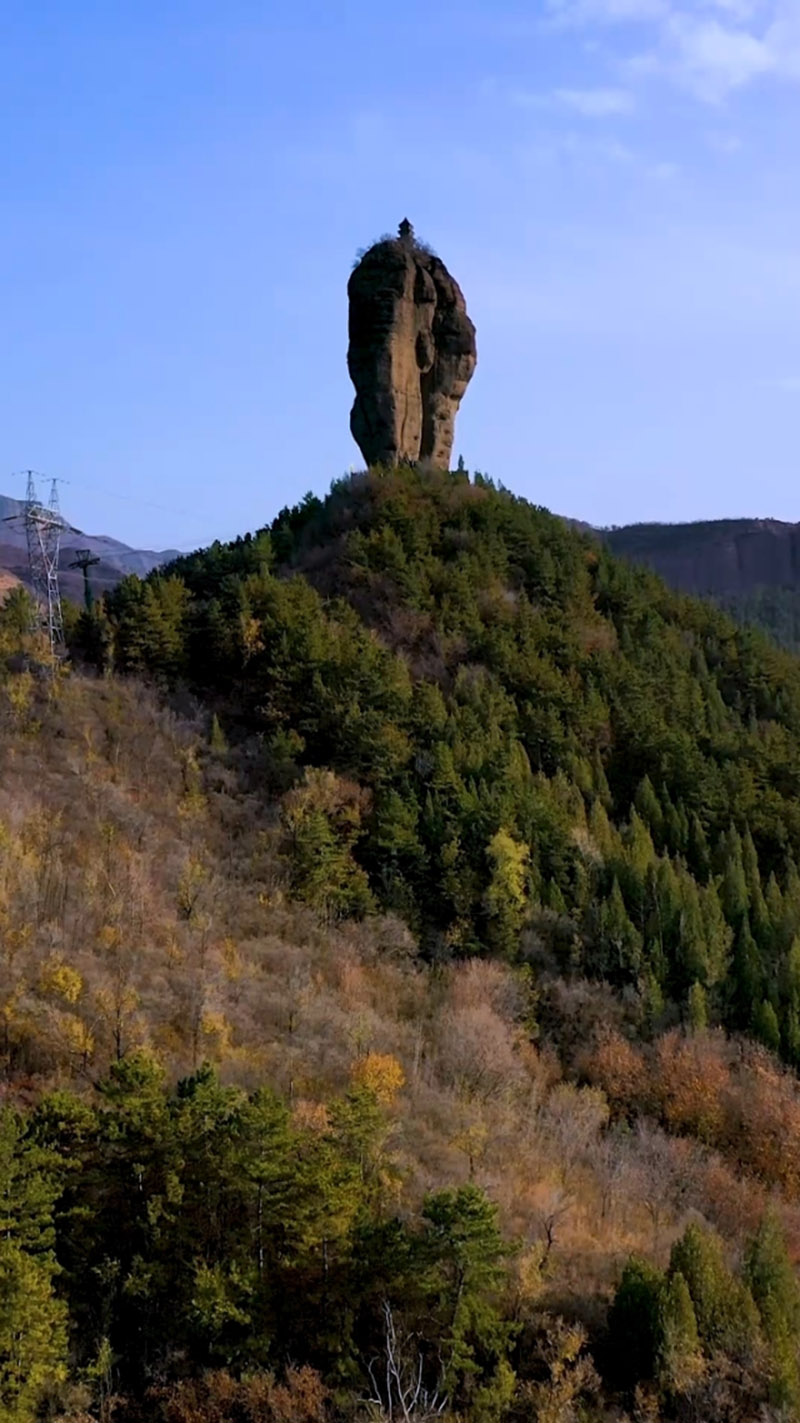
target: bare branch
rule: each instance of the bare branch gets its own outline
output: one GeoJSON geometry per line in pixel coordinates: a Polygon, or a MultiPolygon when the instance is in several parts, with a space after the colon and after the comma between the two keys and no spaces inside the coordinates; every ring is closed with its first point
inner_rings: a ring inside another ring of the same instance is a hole
{"type": "Polygon", "coordinates": [[[450,1397],[439,1389],[426,1386],[424,1374],[425,1364],[424,1352],[416,1346],[413,1334],[405,1335],[398,1329],[391,1304],[387,1299],[382,1304],[384,1344],[383,1359],[376,1357],[366,1362],[366,1370],[371,1386],[371,1396],[365,1401],[380,1410],[381,1416],[390,1423],[397,1417],[402,1417],[404,1423],[422,1423],[441,1416],[448,1407],[450,1397]],[[379,1385],[377,1374],[382,1362],[384,1377],[383,1386],[379,1385]]]}

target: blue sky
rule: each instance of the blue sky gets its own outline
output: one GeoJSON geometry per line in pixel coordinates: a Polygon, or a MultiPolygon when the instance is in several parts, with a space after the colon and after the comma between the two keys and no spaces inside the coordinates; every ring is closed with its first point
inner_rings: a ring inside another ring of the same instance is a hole
{"type": "Polygon", "coordinates": [[[9,471],[29,465],[66,479],[61,502],[76,523],[147,545],[189,547],[263,524],[283,505],[361,463],[347,424],[353,394],[346,372],[346,282],[355,251],[408,216],[460,280],[478,334],[479,364],[457,419],[456,453],[539,504],[598,523],[748,514],[800,520],[800,0],[406,0],[402,6],[379,0],[4,0],[0,22],[0,264],[5,272],[0,377],[0,493],[18,489],[9,471]]]}

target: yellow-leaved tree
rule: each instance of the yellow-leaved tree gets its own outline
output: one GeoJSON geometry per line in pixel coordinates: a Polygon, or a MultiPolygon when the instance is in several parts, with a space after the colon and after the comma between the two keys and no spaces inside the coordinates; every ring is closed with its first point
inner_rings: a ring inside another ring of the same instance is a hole
{"type": "Polygon", "coordinates": [[[514,840],[508,831],[501,828],[493,836],[486,850],[492,867],[491,877],[485,898],[487,918],[487,935],[492,948],[504,954],[513,954],[517,947],[520,933],[525,921],[528,905],[528,871],[529,851],[527,846],[514,840]]]}
{"type": "Polygon", "coordinates": [[[382,1105],[390,1106],[405,1083],[405,1073],[398,1059],[394,1055],[371,1052],[356,1060],[351,1069],[351,1077],[354,1085],[368,1089],[382,1105]]]}

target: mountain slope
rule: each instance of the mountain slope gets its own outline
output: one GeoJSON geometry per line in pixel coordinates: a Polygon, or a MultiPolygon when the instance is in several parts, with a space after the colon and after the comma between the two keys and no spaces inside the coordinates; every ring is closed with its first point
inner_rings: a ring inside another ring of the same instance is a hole
{"type": "Polygon", "coordinates": [[[201,551],[141,580],[132,576],[75,624],[74,664],[45,676],[20,609],[0,609],[0,1071],[13,1110],[0,1111],[0,1180],[6,1212],[1,1258],[15,1353],[54,1417],[105,1416],[112,1387],[118,1419],[315,1423],[398,1416],[403,1378],[437,1399],[436,1416],[513,1423],[536,1417],[715,1419],[796,1416],[800,1401],[800,1297],[792,1263],[800,1256],[800,814],[800,663],[769,643],[483,479],[398,470],[354,478],[279,515],[269,531],[201,551]],[[105,675],[80,675],[81,655],[105,675]]]}
{"type": "MultiPolygon", "coordinates": [[[[103,1419],[111,1384],[118,1418],[200,1422],[323,1423],[363,1417],[371,1361],[385,1356],[385,1302],[400,1341],[413,1328],[414,1364],[431,1388],[441,1384],[462,1271],[470,1307],[459,1319],[464,1345],[445,1381],[459,1412],[523,1423],[532,1415],[560,1418],[565,1397],[591,1404],[591,1417],[617,1419],[635,1383],[664,1394],[664,1417],[691,1401],[696,1417],[717,1418],[706,1398],[734,1396],[742,1417],[756,1416],[771,1387],[772,1354],[733,1266],[749,1253],[766,1207],[796,1256],[800,1247],[800,1092],[765,1051],[703,1031],[665,1032],[635,996],[486,959],[424,964],[398,920],[370,914],[363,922],[322,914],[291,898],[292,846],[302,828],[270,800],[257,737],[227,749],[194,703],[183,716],[135,679],[64,674],[56,683],[5,670],[9,633],[0,610],[0,1169],[4,1190],[4,1320],[14,1322],[13,1359],[61,1423],[103,1419]],[[742,1327],[704,1345],[703,1365],[675,1383],[631,1350],[631,1321],[610,1310],[627,1254],[650,1258],[650,1286],[659,1295],[672,1243],[719,1255],[712,1279],[741,1305],[742,1327]]],[[[773,1237],[770,1258],[788,1265],[773,1237]]],[[[7,1367],[0,1390],[15,1386],[7,1367]]]]}

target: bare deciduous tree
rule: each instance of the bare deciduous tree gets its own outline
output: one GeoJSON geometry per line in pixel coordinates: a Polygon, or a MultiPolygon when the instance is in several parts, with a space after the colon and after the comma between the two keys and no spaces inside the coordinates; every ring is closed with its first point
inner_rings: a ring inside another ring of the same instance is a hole
{"type": "Polygon", "coordinates": [[[407,1423],[424,1423],[445,1413],[449,1402],[448,1396],[439,1387],[431,1388],[425,1380],[425,1361],[423,1352],[417,1348],[413,1335],[404,1333],[396,1324],[392,1307],[387,1299],[382,1304],[384,1341],[382,1354],[370,1360],[366,1365],[372,1390],[367,1402],[379,1411],[381,1417],[390,1420],[401,1418],[407,1423]]]}

